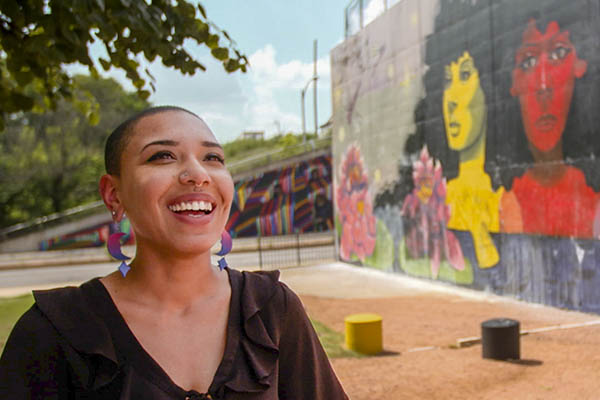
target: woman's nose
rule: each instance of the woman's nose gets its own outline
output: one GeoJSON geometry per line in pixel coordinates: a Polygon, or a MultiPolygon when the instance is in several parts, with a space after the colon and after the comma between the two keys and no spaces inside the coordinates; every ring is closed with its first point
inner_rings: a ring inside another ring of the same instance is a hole
{"type": "Polygon", "coordinates": [[[546,53],[542,53],[540,57],[539,63],[536,67],[535,73],[536,83],[536,94],[539,100],[543,104],[547,104],[551,100],[553,93],[553,85],[551,79],[551,67],[549,63],[548,56],[546,53]]]}
{"type": "Polygon", "coordinates": [[[447,104],[448,114],[451,115],[452,115],[457,107],[457,103],[454,101],[448,101],[447,104]]]}
{"type": "Polygon", "coordinates": [[[540,55],[540,59],[538,65],[535,66],[535,76],[536,90],[539,92],[544,92],[552,89],[552,79],[551,68],[552,68],[548,59],[548,55],[545,52],[540,55]]]}
{"type": "Polygon", "coordinates": [[[179,176],[179,180],[181,184],[187,185],[191,184],[195,186],[201,186],[206,184],[210,182],[210,175],[206,169],[201,163],[197,162],[191,162],[187,164],[179,176]]]}

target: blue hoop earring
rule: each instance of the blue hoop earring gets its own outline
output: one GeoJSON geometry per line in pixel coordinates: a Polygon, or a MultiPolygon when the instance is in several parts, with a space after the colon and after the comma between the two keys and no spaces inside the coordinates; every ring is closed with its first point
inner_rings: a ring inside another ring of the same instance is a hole
{"type": "Polygon", "coordinates": [[[221,271],[228,266],[224,256],[230,252],[232,248],[232,240],[230,235],[228,231],[224,230],[221,235],[221,247],[220,251],[216,253],[219,256],[223,256],[219,259],[218,264],[219,268],[221,271]]]}
{"type": "MultiPolygon", "coordinates": [[[[125,233],[117,231],[109,236],[107,243],[107,247],[108,251],[112,257],[118,260],[122,261],[118,269],[125,278],[130,269],[129,265],[125,264],[125,260],[129,260],[131,258],[123,254],[121,250],[121,243],[120,241],[121,237],[126,235],[125,233]]],[[[115,216],[116,212],[112,210],[112,215],[115,216]]]]}

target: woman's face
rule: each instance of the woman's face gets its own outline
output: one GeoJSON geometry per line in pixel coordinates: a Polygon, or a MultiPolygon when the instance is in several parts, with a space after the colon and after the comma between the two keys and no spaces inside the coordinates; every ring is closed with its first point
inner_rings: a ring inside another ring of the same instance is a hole
{"type": "Polygon", "coordinates": [[[233,195],[233,181],[224,163],[224,152],[207,125],[195,116],[182,111],[167,111],[142,118],[134,127],[134,132],[121,157],[121,177],[116,177],[119,199],[133,226],[138,244],[148,244],[160,251],[196,253],[208,251],[220,237],[228,218],[233,195]]]}
{"type": "Polygon", "coordinates": [[[578,58],[574,47],[569,38],[569,34],[567,30],[560,31],[559,25],[554,21],[549,23],[544,34],[537,30],[535,21],[531,20],[523,35],[521,47],[516,52],[511,95],[519,98],[525,131],[530,144],[542,152],[547,152],[555,148],[561,140],[571,103],[575,79],[584,75],[587,67],[587,62],[578,58]]]}
{"type": "Polygon", "coordinates": [[[445,127],[449,148],[458,151],[464,150],[474,143],[479,136],[483,133],[486,113],[485,96],[480,85],[478,72],[469,53],[465,51],[463,55],[449,65],[445,66],[445,87],[443,95],[443,111],[445,127]]]}

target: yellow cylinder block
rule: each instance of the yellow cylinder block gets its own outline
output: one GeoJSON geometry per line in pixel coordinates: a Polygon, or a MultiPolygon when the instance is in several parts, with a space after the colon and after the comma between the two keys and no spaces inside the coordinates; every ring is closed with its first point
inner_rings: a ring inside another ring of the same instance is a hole
{"type": "Polygon", "coordinates": [[[382,317],[376,314],[367,313],[350,315],[345,318],[345,342],[347,347],[351,350],[368,355],[380,353],[383,349],[382,338],[382,317]]]}

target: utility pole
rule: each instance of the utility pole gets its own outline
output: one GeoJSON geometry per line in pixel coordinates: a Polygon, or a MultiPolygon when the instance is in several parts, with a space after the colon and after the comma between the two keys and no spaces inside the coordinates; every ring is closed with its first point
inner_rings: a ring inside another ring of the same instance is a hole
{"type": "Polygon", "coordinates": [[[309,86],[311,82],[313,83],[314,95],[313,103],[314,105],[314,113],[315,135],[319,134],[318,133],[318,127],[317,104],[317,82],[318,78],[317,73],[317,41],[315,38],[313,47],[314,65],[313,75],[305,85],[301,92],[301,107],[302,127],[303,143],[306,142],[306,136],[305,113],[305,96],[309,86]]]}
{"type": "Polygon", "coordinates": [[[314,99],[313,105],[314,103],[314,112],[315,136],[318,136],[318,124],[317,101],[317,39],[315,39],[313,49],[314,49],[313,53],[314,59],[314,70],[313,75],[314,83],[313,87],[314,99]]]}

